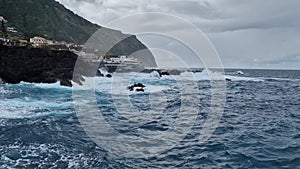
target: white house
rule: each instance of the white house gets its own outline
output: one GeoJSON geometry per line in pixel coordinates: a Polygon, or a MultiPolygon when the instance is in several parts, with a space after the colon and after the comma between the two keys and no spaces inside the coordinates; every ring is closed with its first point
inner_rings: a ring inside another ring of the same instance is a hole
{"type": "Polygon", "coordinates": [[[30,38],[30,43],[37,44],[46,44],[47,43],[47,39],[40,37],[32,37],[34,38],[30,38]]]}
{"type": "Polygon", "coordinates": [[[30,38],[30,43],[34,44],[33,45],[33,46],[46,45],[52,45],[53,43],[53,41],[51,40],[46,39],[42,37],[32,37],[34,38],[30,38]]]}

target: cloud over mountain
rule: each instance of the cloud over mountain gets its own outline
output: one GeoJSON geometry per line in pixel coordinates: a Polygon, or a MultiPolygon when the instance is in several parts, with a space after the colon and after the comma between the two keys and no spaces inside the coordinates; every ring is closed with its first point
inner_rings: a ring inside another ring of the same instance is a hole
{"type": "MultiPolygon", "coordinates": [[[[259,0],[246,1],[234,0],[189,0],[185,1],[169,0],[164,1],[152,0],[147,1],[139,0],[126,0],[128,1],[115,0],[58,0],[62,3],[77,13],[94,22],[104,25],[109,22],[122,16],[132,14],[143,12],[162,12],[175,15],[186,19],[197,26],[207,34],[217,48],[223,62],[226,67],[239,67],[264,68],[264,63],[258,60],[275,60],[296,53],[300,53],[300,41],[298,37],[300,36],[300,23],[298,20],[300,17],[300,9],[299,11],[300,1],[294,0],[267,0],[263,1],[259,0]]],[[[156,19],[157,25],[169,24],[156,19]]],[[[300,67],[300,63],[294,64],[292,68],[296,69],[300,67]]],[[[282,65],[278,64],[276,68],[286,68],[286,64],[282,65]]],[[[175,29],[180,29],[180,25],[171,25],[175,29]]],[[[146,23],[150,19],[146,18],[142,23],[146,23]]]]}

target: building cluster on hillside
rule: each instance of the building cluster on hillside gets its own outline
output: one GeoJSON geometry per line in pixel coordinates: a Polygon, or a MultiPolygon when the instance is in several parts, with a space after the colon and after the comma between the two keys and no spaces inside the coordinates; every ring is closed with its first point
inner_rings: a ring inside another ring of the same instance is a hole
{"type": "Polygon", "coordinates": [[[6,25],[8,22],[9,21],[2,16],[0,16],[1,32],[0,40],[0,44],[7,46],[23,46],[27,44],[24,44],[24,42],[26,40],[20,39],[16,40],[16,38],[10,38],[6,35],[14,36],[18,36],[19,34],[19,32],[13,27],[7,27],[6,25]]]}
{"type": "Polygon", "coordinates": [[[99,52],[98,50],[94,50],[82,51],[83,46],[82,45],[78,45],[74,43],[70,43],[63,41],[59,41],[47,39],[43,37],[37,36],[35,36],[26,40],[27,39],[20,38],[23,36],[20,36],[17,30],[13,27],[7,27],[8,20],[4,17],[0,15],[0,22],[1,26],[0,35],[0,45],[9,46],[28,46],[34,48],[44,48],[52,50],[57,50],[70,51],[80,56],[88,61],[92,62],[97,61],[100,59],[99,54],[94,54],[99,52]]]}
{"type": "Polygon", "coordinates": [[[139,60],[135,58],[129,58],[125,55],[120,55],[122,56],[104,56],[103,58],[103,62],[105,62],[107,64],[113,64],[111,65],[116,64],[139,64],[139,60]]]}
{"type": "Polygon", "coordinates": [[[0,38],[0,44],[1,44],[5,46],[27,46],[27,40],[22,39],[14,40],[7,38],[0,38]]]}
{"type": "Polygon", "coordinates": [[[2,24],[2,28],[5,28],[6,32],[4,33],[2,29],[2,38],[0,35],[0,45],[9,46],[16,46],[23,47],[28,46],[32,48],[45,48],[51,50],[70,51],[74,53],[82,58],[87,62],[100,62],[106,66],[116,66],[121,64],[134,65],[140,64],[138,60],[132,58],[128,58],[124,55],[114,56],[108,56],[102,51],[95,49],[88,49],[83,47],[83,45],[78,45],[74,43],[70,43],[63,41],[59,41],[47,39],[43,37],[37,36],[32,37],[27,40],[19,37],[22,37],[18,35],[18,31],[13,27],[8,27],[4,26],[9,22],[2,16],[0,16],[0,23],[2,24]]]}
{"type": "Polygon", "coordinates": [[[17,38],[12,39],[8,38],[0,37],[0,44],[4,45],[5,46],[30,46],[36,48],[45,48],[61,50],[71,50],[70,47],[77,47],[80,45],[76,45],[73,43],[69,43],[62,41],[49,40],[45,38],[36,36],[37,37],[33,37],[28,40],[24,39],[15,39],[17,38]]]}
{"type": "Polygon", "coordinates": [[[61,41],[51,40],[41,37],[36,36],[29,39],[29,42],[32,46],[37,48],[42,47],[47,47],[51,49],[64,50],[71,50],[72,47],[76,47],[80,46],[73,43],[69,43],[64,41],[61,41]]]}
{"type": "Polygon", "coordinates": [[[8,20],[4,18],[6,17],[0,16],[0,22],[1,26],[0,35],[0,45],[9,46],[30,46],[36,48],[46,48],[56,50],[68,50],[77,49],[81,46],[73,43],[69,43],[64,41],[60,41],[50,40],[43,37],[36,36],[31,38],[27,40],[23,39],[21,34],[13,27],[9,27],[7,26],[8,20]]]}

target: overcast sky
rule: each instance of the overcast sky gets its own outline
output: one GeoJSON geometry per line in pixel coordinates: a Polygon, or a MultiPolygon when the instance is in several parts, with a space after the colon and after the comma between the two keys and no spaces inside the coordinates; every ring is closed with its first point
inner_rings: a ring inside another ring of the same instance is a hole
{"type": "MultiPolygon", "coordinates": [[[[284,69],[300,69],[300,0],[192,0],[179,1],[171,0],[75,0],[57,0],[61,3],[79,15],[93,22],[104,26],[113,20],[125,15],[134,14],[142,12],[162,12],[175,15],[183,18],[194,24],[206,34],[215,46],[225,67],[230,68],[261,68],[284,69]]],[[[171,40],[157,42],[155,37],[139,37],[147,46],[154,47],[165,45],[164,49],[172,50],[179,55],[188,55],[188,53],[179,53],[183,51],[171,40]]],[[[139,24],[146,24],[146,20],[139,24]]]]}

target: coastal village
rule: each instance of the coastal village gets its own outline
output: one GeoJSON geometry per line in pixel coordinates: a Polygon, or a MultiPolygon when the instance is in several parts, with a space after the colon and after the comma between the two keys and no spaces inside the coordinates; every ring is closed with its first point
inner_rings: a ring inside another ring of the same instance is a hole
{"type": "Polygon", "coordinates": [[[96,49],[85,49],[83,45],[62,41],[57,41],[52,39],[48,39],[44,37],[36,36],[29,38],[30,39],[21,38],[20,34],[16,28],[12,27],[5,27],[8,22],[3,16],[0,16],[1,29],[0,33],[0,45],[7,46],[21,47],[40,48],[44,48],[50,50],[66,51],[70,51],[83,58],[87,62],[99,62],[104,67],[116,67],[121,65],[129,66],[129,68],[137,65],[142,66],[142,63],[138,60],[134,58],[129,58],[124,55],[115,56],[117,55],[105,55],[105,53],[96,49]]]}
{"type": "Polygon", "coordinates": [[[1,29],[0,34],[0,44],[6,46],[27,46],[35,48],[46,48],[56,50],[67,50],[71,51],[76,49],[75,48],[79,49],[81,47],[82,49],[82,45],[76,45],[75,43],[71,43],[63,41],[59,41],[47,39],[43,37],[37,36],[32,37],[28,39],[22,38],[21,38],[20,34],[16,28],[12,27],[8,27],[5,25],[9,22],[2,16],[0,16],[1,29]]]}
{"type": "MultiPolygon", "coordinates": [[[[71,51],[81,56],[86,57],[87,60],[92,61],[99,60],[99,56],[96,55],[91,53],[86,54],[88,53],[83,52],[83,45],[80,45],[73,43],[62,41],[57,41],[52,39],[48,39],[43,37],[37,36],[32,37],[28,39],[22,38],[22,37],[16,28],[12,27],[8,27],[5,25],[9,22],[2,16],[0,16],[1,29],[0,34],[0,45],[6,46],[25,47],[25,46],[33,48],[43,48],[51,50],[67,51],[71,51]]],[[[100,51],[95,50],[94,53],[98,52],[100,51]]]]}

